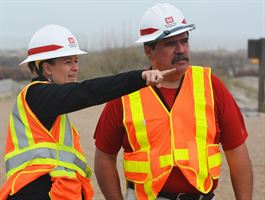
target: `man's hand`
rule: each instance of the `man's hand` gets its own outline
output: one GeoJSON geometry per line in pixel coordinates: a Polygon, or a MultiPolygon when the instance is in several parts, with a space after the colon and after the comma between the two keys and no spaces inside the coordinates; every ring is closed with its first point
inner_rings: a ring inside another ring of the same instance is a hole
{"type": "Polygon", "coordinates": [[[151,85],[155,86],[159,88],[162,86],[162,82],[165,76],[169,75],[170,74],[175,72],[177,70],[175,68],[171,69],[162,71],[156,70],[151,70],[143,71],[142,73],[142,77],[145,81],[146,79],[146,85],[151,85]]]}

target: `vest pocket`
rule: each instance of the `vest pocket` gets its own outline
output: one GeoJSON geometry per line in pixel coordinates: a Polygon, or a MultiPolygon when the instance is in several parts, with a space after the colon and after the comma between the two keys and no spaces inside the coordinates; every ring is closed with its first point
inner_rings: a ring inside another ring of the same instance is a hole
{"type": "Polygon", "coordinates": [[[219,144],[212,144],[207,146],[208,164],[209,172],[213,179],[215,179],[219,178],[221,170],[222,158],[222,156],[219,148],[219,144]]]}
{"type": "Polygon", "coordinates": [[[136,183],[144,183],[148,179],[150,172],[150,168],[149,155],[147,151],[135,151],[137,152],[132,152],[128,153],[124,152],[123,155],[124,155],[124,159],[123,163],[125,175],[126,179],[132,181],[136,183]]]}

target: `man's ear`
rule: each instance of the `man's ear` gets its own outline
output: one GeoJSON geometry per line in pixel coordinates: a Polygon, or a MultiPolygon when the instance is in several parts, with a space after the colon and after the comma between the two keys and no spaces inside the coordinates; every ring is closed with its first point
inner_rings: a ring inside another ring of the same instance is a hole
{"type": "Polygon", "coordinates": [[[150,46],[146,45],[144,45],[144,49],[145,53],[149,60],[152,60],[152,48],[150,46]]]}

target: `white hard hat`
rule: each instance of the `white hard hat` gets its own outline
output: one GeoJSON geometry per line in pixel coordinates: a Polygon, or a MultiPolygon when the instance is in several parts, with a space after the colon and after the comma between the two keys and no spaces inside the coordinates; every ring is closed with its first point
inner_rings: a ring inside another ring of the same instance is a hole
{"type": "Polygon", "coordinates": [[[181,11],[177,9],[177,8],[167,3],[159,3],[149,8],[148,8],[144,14],[140,23],[140,38],[135,42],[138,43],[143,43],[148,42],[155,41],[168,37],[180,34],[181,33],[195,29],[195,25],[193,24],[187,24],[187,23],[181,11]]]}
{"type": "Polygon", "coordinates": [[[80,50],[79,47],[78,43],[76,39],[72,33],[67,29],[64,27],[57,25],[47,25],[37,31],[32,37],[29,43],[28,48],[28,56],[24,61],[20,63],[20,65],[33,61],[43,60],[60,57],[67,56],[83,54],[86,54],[87,52],[80,50]]]}

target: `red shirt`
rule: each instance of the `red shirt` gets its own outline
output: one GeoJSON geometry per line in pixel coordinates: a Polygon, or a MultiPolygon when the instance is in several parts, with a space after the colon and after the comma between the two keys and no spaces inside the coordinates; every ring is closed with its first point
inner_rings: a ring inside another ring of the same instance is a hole
{"type": "MultiPolygon", "coordinates": [[[[215,108],[216,134],[215,143],[221,143],[224,150],[228,150],[233,149],[244,143],[247,137],[247,133],[242,115],[233,97],[220,80],[214,75],[212,75],[212,81],[214,98],[215,108]]],[[[101,115],[96,128],[94,137],[96,140],[96,144],[97,148],[106,153],[111,154],[117,154],[122,146],[125,152],[132,152],[123,123],[123,110],[121,100],[120,98],[107,103],[101,115]]],[[[191,186],[178,168],[174,167],[169,177],[161,191],[165,192],[180,193],[182,192],[194,194],[199,193],[193,186],[191,186]]],[[[160,88],[160,96],[162,95],[169,109],[173,106],[176,94],[178,89],[160,88]]],[[[219,180],[214,180],[213,191],[217,186],[219,180]]]]}

